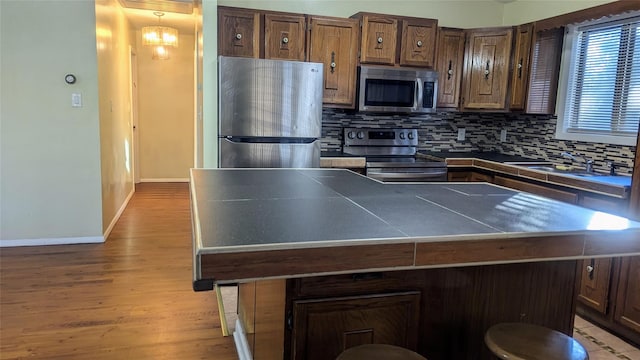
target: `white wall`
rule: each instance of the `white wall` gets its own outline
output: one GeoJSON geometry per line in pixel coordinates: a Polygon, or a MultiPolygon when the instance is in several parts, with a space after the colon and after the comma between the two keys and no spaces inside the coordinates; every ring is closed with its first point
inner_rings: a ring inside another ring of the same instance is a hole
{"type": "Polygon", "coordinates": [[[71,1],[59,0],[37,1],[1,0],[0,5],[0,41],[1,53],[0,122],[0,246],[11,245],[68,242],[91,242],[102,241],[99,117],[94,3],[90,1],[71,1]],[[82,93],[83,108],[71,108],[71,93],[82,93]],[[69,85],[64,82],[64,75],[71,72],[77,76],[77,84],[69,85]]]}
{"type": "Polygon", "coordinates": [[[544,0],[521,0],[510,3],[504,5],[504,14],[503,25],[517,25],[543,19],[592,7],[616,1],[614,0],[558,0],[554,1],[544,0]]]}
{"type": "Polygon", "coordinates": [[[97,69],[99,93],[101,159],[102,197],[102,219],[103,233],[108,235],[133,192],[132,131],[131,115],[130,66],[130,48],[135,46],[135,39],[128,23],[117,0],[96,0],[95,5],[96,21],[94,27],[97,40],[97,69]]]}

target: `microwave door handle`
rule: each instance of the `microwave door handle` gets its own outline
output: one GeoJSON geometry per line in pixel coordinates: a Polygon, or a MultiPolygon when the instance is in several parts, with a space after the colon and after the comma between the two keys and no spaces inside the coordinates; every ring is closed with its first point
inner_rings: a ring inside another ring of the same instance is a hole
{"type": "Polygon", "coordinates": [[[423,98],[423,84],[422,80],[420,78],[416,79],[416,85],[417,91],[416,96],[414,99],[414,109],[419,109],[417,108],[421,107],[421,102],[423,98]]]}

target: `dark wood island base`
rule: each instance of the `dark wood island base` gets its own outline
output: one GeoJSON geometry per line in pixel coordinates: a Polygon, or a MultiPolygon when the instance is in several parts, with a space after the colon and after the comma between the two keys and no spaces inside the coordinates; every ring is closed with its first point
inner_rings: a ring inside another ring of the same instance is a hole
{"type": "Polygon", "coordinates": [[[458,359],[493,359],[483,342],[484,334],[489,327],[499,322],[526,322],[544,326],[572,336],[579,271],[577,260],[524,263],[335,275],[289,279],[262,280],[239,284],[239,315],[253,359],[335,359],[344,349],[363,343],[379,342],[393,344],[413,350],[431,360],[458,359]]]}

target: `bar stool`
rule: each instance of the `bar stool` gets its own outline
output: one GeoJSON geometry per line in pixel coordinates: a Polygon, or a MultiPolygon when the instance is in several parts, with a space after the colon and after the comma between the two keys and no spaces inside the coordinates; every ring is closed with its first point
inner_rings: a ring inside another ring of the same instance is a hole
{"type": "Polygon", "coordinates": [[[336,360],[414,360],[425,360],[427,359],[410,350],[395,346],[384,344],[366,344],[350,348],[341,353],[336,360]]]}
{"type": "Polygon", "coordinates": [[[485,342],[487,346],[495,355],[501,359],[518,360],[588,360],[589,356],[584,347],[573,338],[554,330],[544,327],[536,325],[523,323],[501,323],[493,326],[485,333],[485,342]]]}

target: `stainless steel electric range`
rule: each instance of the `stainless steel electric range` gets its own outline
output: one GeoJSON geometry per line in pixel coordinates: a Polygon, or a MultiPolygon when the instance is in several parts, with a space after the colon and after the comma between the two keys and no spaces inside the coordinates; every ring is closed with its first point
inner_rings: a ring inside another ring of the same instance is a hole
{"type": "Polygon", "coordinates": [[[447,181],[447,167],[445,162],[428,160],[416,157],[419,142],[417,129],[354,128],[344,128],[343,137],[343,153],[366,157],[366,176],[385,182],[424,182],[447,181]]]}

